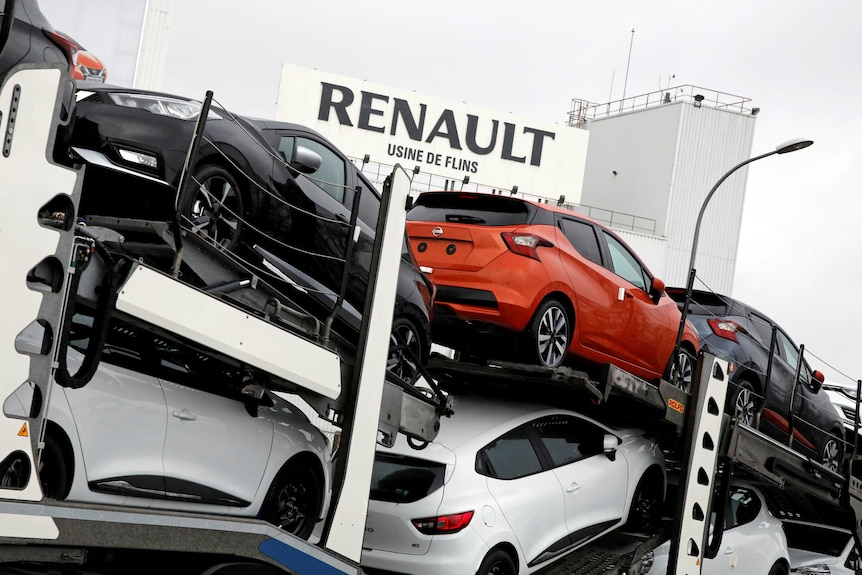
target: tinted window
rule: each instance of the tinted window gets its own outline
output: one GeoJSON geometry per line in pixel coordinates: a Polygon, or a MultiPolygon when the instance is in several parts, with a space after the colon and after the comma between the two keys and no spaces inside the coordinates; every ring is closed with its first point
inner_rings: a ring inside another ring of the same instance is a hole
{"type": "Polygon", "coordinates": [[[513,479],[533,474],[542,470],[542,466],[531,442],[522,427],[509,432],[484,448],[479,455],[480,460],[477,465],[477,472],[500,479],[513,479]]]}
{"type": "Polygon", "coordinates": [[[749,523],[755,519],[760,511],[762,504],[760,499],[751,490],[740,487],[730,488],[727,504],[728,506],[725,521],[725,528],[729,529],[735,527],[749,523]]]}
{"type": "Polygon", "coordinates": [[[797,367],[799,359],[799,352],[795,346],[784,333],[779,330],[777,333],[777,344],[781,354],[787,363],[794,369],[797,367]]]}
{"type": "Polygon", "coordinates": [[[307,178],[339,202],[343,203],[345,195],[346,166],[341,157],[328,147],[316,141],[305,138],[290,136],[281,136],[278,142],[277,149],[287,163],[293,162],[296,146],[302,146],[307,148],[321,156],[322,160],[321,166],[313,175],[297,175],[297,177],[307,178]]]}
{"type": "Polygon", "coordinates": [[[573,417],[560,415],[541,419],[536,421],[531,424],[538,434],[543,445],[549,453],[552,463],[556,467],[572,463],[599,454],[603,452],[603,439],[605,431],[589,422],[573,417]]]}
{"type": "Polygon", "coordinates": [[[375,500],[402,503],[414,502],[435,491],[443,485],[445,470],[444,464],[416,458],[378,453],[377,452],[372,472],[370,498],[375,500]]]}
{"type": "Polygon", "coordinates": [[[373,186],[365,180],[360,178],[361,189],[362,188],[358,213],[358,218],[368,225],[372,230],[376,229],[378,217],[380,209],[380,200],[373,186]]]}
{"type": "Polygon", "coordinates": [[[765,318],[753,312],[749,314],[749,318],[752,324],[760,338],[763,345],[768,348],[772,340],[772,334],[773,328],[771,322],[765,318]]]}
{"type": "Polygon", "coordinates": [[[464,223],[491,226],[501,226],[522,225],[530,222],[535,207],[518,200],[492,195],[482,194],[432,193],[418,196],[415,206],[407,213],[407,219],[412,220],[464,223]]]}
{"type": "Polygon", "coordinates": [[[645,271],[631,252],[620,242],[613,236],[603,231],[609,250],[614,273],[641,289],[647,292],[647,277],[645,271]]]}
{"type": "Polygon", "coordinates": [[[786,536],[788,547],[801,550],[814,552],[835,557],[841,554],[848,544],[851,535],[848,533],[825,528],[818,526],[783,521],[782,525],[786,536]]]}
{"type": "Polygon", "coordinates": [[[585,222],[565,218],[561,218],[559,222],[561,230],[572,245],[582,256],[602,266],[601,254],[597,237],[593,226],[585,222]]]}

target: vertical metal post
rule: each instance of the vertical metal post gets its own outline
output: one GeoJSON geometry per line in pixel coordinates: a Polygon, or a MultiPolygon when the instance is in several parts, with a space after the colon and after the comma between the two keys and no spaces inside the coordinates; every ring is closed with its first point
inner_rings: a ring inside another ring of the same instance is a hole
{"type": "Polygon", "coordinates": [[[764,407],[765,409],[767,395],[770,385],[771,377],[774,361],[774,355],[777,339],[777,327],[773,324],[772,329],[769,353],[765,379],[762,391],[762,402],[761,409],[758,410],[755,429],[759,429],[760,417],[764,407]]]}
{"type": "Polygon", "coordinates": [[[325,346],[329,343],[331,330],[331,326],[338,311],[342,306],[347,289],[350,277],[352,255],[355,243],[360,231],[357,227],[358,214],[362,187],[358,184],[355,189],[352,205],[352,210],[349,220],[347,238],[344,254],[344,262],[340,288],[332,308],[324,323],[321,340],[325,346]]]}
{"type": "Polygon", "coordinates": [[[789,423],[788,434],[789,432],[788,442],[788,446],[792,448],[793,442],[793,436],[795,428],[794,421],[795,416],[793,411],[799,380],[803,358],[804,350],[804,345],[800,345],[799,353],[790,399],[788,425],[789,423]]]}
{"type": "Polygon", "coordinates": [[[194,132],[179,179],[175,203],[175,217],[172,223],[174,240],[176,252],[172,268],[172,274],[174,278],[178,277],[182,260],[181,217],[181,211],[188,181],[192,176],[196,161],[212,100],[213,92],[207,90],[196,124],[194,132]]]}

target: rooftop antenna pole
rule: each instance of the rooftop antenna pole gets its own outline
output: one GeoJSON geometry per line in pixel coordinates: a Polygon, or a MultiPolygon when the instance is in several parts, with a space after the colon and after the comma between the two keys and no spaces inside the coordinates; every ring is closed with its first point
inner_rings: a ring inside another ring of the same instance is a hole
{"type": "Polygon", "coordinates": [[[634,27],[631,32],[631,37],[626,70],[623,93],[621,103],[621,111],[622,109],[622,103],[625,99],[626,94],[627,82],[631,57],[633,42],[635,31],[634,27]]]}

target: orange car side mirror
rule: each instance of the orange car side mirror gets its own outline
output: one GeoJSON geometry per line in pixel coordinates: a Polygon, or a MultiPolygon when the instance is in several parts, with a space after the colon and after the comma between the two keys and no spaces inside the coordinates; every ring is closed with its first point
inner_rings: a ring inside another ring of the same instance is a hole
{"type": "Polygon", "coordinates": [[[665,283],[658,278],[653,278],[651,286],[649,291],[649,295],[654,303],[657,305],[665,289],[665,283]]]}

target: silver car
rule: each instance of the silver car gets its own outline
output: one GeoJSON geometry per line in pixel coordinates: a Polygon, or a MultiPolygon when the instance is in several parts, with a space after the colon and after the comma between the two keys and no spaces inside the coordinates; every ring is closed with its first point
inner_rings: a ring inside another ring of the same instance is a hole
{"type": "Polygon", "coordinates": [[[411,449],[400,435],[393,449],[378,448],[373,473],[361,564],[368,574],[448,575],[452,574],[509,575],[532,573],[626,522],[631,529],[650,531],[665,493],[665,462],[659,446],[640,431],[613,429],[576,412],[494,399],[458,397],[451,419],[442,419],[438,438],[421,450],[411,449]]]}
{"type": "MultiPolygon", "coordinates": [[[[327,439],[296,406],[268,391],[258,400],[243,393],[243,370],[166,336],[157,335],[113,319],[98,369],[90,382],[77,389],[54,385],[51,394],[40,478],[46,496],[61,500],[262,518],[299,537],[308,538],[327,507],[331,485],[331,454],[327,439]]],[[[76,314],[68,354],[69,369],[73,374],[81,363],[93,318],[76,314]]],[[[31,405],[23,396],[20,405],[31,405]]],[[[7,472],[4,481],[14,480],[7,472]]]]}

